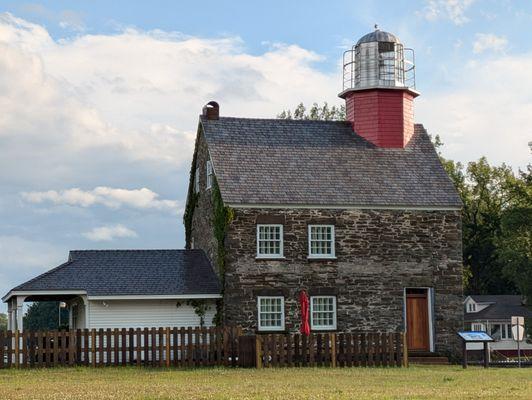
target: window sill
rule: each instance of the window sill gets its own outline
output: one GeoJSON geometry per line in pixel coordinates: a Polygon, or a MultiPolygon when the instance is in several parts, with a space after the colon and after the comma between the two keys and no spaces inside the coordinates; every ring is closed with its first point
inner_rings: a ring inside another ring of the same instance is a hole
{"type": "Polygon", "coordinates": [[[258,260],[270,260],[268,261],[275,260],[284,260],[287,258],[283,256],[256,256],[255,259],[258,260]]]}
{"type": "Polygon", "coordinates": [[[325,260],[335,260],[338,258],[334,256],[308,256],[307,259],[312,261],[313,260],[318,260],[316,261],[325,260]]]}
{"type": "Polygon", "coordinates": [[[311,327],[311,332],[321,332],[319,333],[327,332],[336,332],[337,330],[337,328],[335,327],[331,327],[315,328],[311,327]]]}

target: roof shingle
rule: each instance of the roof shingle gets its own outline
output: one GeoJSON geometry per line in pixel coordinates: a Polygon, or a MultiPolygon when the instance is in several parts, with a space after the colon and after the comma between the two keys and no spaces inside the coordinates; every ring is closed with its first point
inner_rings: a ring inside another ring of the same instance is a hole
{"type": "Polygon", "coordinates": [[[237,204],[367,206],[461,207],[461,202],[456,190],[443,168],[428,135],[422,125],[415,125],[415,133],[405,149],[379,148],[354,133],[348,122],[303,120],[257,119],[222,117],[215,121],[200,117],[201,122],[223,199],[227,204],[237,204]]]}
{"type": "Polygon", "coordinates": [[[75,250],[70,252],[69,260],[65,263],[12,289],[14,291],[69,290],[86,290],[89,296],[124,295],[177,295],[200,294],[220,294],[220,283],[208,259],[202,250],[75,250]]]}

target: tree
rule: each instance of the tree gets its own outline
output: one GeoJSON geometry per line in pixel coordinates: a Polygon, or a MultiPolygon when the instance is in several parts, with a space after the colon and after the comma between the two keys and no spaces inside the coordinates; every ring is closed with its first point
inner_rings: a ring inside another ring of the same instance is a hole
{"type": "Polygon", "coordinates": [[[529,165],[526,172],[520,171],[520,178],[511,182],[509,191],[512,193],[512,198],[513,206],[504,210],[501,216],[501,233],[498,239],[497,248],[497,253],[498,259],[502,267],[503,275],[512,281],[522,294],[526,296],[529,304],[532,304],[532,166],[529,165]]]}
{"type": "Polygon", "coordinates": [[[42,302],[37,302],[33,303],[29,306],[24,318],[24,329],[33,330],[54,330],[61,328],[68,328],[68,310],[64,309],[61,309],[61,326],[59,327],[59,302],[55,301],[44,301],[42,302]]]}
{"type": "Polygon", "coordinates": [[[4,313],[0,313],[0,332],[4,332],[7,331],[7,315],[4,313]]]}
{"type": "Polygon", "coordinates": [[[320,107],[317,103],[313,103],[312,107],[307,111],[306,107],[301,103],[295,108],[293,112],[289,110],[283,110],[276,118],[283,119],[308,120],[345,121],[345,106],[343,105],[337,107],[335,106],[329,107],[327,102],[325,102],[320,107]]]}

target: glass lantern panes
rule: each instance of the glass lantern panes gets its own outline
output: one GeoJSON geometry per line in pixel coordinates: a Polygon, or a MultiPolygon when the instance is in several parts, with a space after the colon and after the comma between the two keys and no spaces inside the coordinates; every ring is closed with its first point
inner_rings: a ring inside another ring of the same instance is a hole
{"type": "Polygon", "coordinates": [[[336,329],[336,297],[332,296],[312,296],[311,299],[311,325],[312,329],[336,329]]]}
{"type": "Polygon", "coordinates": [[[309,225],[309,257],[334,257],[334,226],[330,225],[309,225]]]}
{"type": "Polygon", "coordinates": [[[283,252],[282,235],[282,225],[257,225],[257,257],[281,257],[283,252]]]}
{"type": "Polygon", "coordinates": [[[266,330],[279,330],[284,329],[284,297],[258,297],[258,307],[259,329],[266,330]]]}

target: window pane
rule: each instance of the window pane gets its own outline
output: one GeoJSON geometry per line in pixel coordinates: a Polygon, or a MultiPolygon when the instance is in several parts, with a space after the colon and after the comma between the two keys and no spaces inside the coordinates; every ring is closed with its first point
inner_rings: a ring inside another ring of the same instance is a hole
{"type": "Polygon", "coordinates": [[[282,241],[281,226],[279,225],[258,225],[258,255],[281,255],[281,245],[282,241]]]}
{"type": "Polygon", "coordinates": [[[312,307],[311,324],[313,328],[334,328],[335,320],[335,313],[334,306],[335,298],[331,296],[332,297],[325,297],[322,296],[318,297],[311,297],[312,307]]]}
{"type": "Polygon", "coordinates": [[[310,226],[309,239],[310,255],[333,255],[333,226],[310,226]]]}

